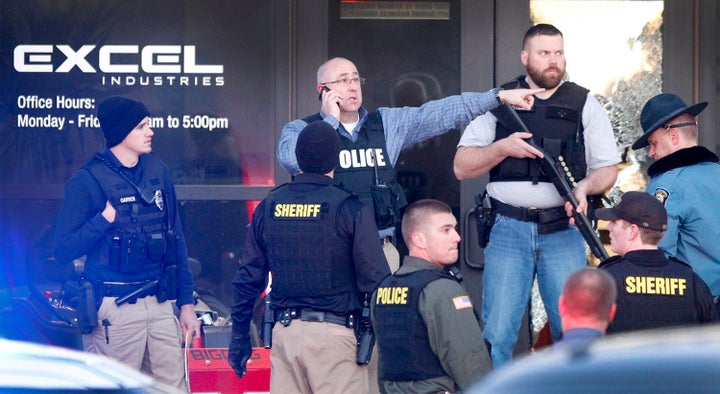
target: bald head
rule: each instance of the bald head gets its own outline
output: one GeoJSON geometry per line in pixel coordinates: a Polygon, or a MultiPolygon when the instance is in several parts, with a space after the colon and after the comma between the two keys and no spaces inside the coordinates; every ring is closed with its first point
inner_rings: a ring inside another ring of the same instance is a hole
{"type": "Polygon", "coordinates": [[[338,67],[345,66],[343,67],[349,68],[356,69],[354,63],[349,60],[345,58],[340,57],[336,57],[327,60],[321,64],[317,71],[317,83],[320,84],[334,79],[334,75],[330,75],[331,71],[338,67]]]}

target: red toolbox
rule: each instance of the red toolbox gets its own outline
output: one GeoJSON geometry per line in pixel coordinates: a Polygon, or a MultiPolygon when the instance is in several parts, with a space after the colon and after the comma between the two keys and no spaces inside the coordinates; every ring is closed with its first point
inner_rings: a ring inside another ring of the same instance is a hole
{"type": "Polygon", "coordinates": [[[228,348],[189,348],[187,353],[190,390],[192,394],[207,393],[220,393],[224,394],[239,393],[269,393],[271,364],[269,356],[271,349],[259,348],[254,348],[252,356],[247,365],[247,375],[240,380],[228,362],[228,348]]]}

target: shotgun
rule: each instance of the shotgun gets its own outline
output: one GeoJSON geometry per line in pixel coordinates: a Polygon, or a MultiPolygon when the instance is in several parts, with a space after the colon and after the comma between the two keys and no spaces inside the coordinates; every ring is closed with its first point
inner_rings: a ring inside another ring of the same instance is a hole
{"type": "MultiPolygon", "coordinates": [[[[536,144],[531,137],[525,141],[543,154],[542,158],[538,157],[541,168],[545,174],[549,177],[560,195],[568,202],[572,205],[574,222],[589,246],[593,255],[603,261],[609,257],[603,245],[597,237],[590,221],[585,214],[577,210],[579,204],[566,177],[564,171],[557,162],[540,147],[536,144]]],[[[520,130],[524,132],[530,132],[522,120],[511,106],[507,104],[502,104],[495,112],[498,116],[498,121],[502,122],[509,130],[520,130]]]]}

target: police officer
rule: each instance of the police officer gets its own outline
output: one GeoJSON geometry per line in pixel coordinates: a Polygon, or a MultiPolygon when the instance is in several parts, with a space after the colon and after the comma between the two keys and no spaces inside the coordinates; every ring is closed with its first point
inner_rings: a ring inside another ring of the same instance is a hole
{"type": "Polygon", "coordinates": [[[612,251],[619,254],[608,259],[599,265],[599,269],[605,270],[613,276],[617,284],[618,294],[616,315],[607,330],[608,334],[619,332],[670,326],[714,322],[718,319],[712,296],[706,284],[693,270],[689,265],[672,257],[666,258],[663,250],[657,247],[667,228],[667,213],[661,203],[648,193],[632,191],[624,194],[616,207],[599,209],[596,214],[599,219],[611,221],[608,225],[612,251]]]}
{"type": "Polygon", "coordinates": [[[150,114],[143,103],[124,97],[115,96],[102,101],[98,107],[98,116],[108,149],[96,155],[68,180],[57,220],[55,240],[57,261],[64,264],[86,255],[84,278],[92,283],[99,305],[96,327],[82,337],[85,351],[109,356],[152,375],[159,380],[187,391],[184,375],[180,332],[190,342],[199,332],[200,324],[194,312],[193,281],[187,262],[187,254],[174,187],[168,168],[157,156],[151,154],[153,131],[149,126],[150,114]],[[175,298],[181,311],[179,326],[171,302],[175,298]]]}
{"type": "Polygon", "coordinates": [[[647,169],[651,180],[645,190],[662,202],[668,214],[668,230],[659,245],[667,254],[689,263],[707,284],[716,300],[716,308],[720,308],[720,258],[720,244],[717,240],[717,235],[720,231],[720,210],[717,205],[720,194],[720,168],[717,155],[706,148],[698,145],[698,130],[697,117],[707,106],[707,102],[688,105],[676,94],[664,93],[651,98],[641,110],[640,120],[644,133],[633,145],[632,149],[640,149],[649,145],[649,156],[657,160],[647,169]]]}
{"type": "Polygon", "coordinates": [[[460,237],[455,229],[457,222],[449,207],[441,201],[426,198],[410,204],[404,214],[402,222],[402,233],[409,250],[400,269],[394,274],[383,281],[372,298],[372,315],[377,337],[379,360],[378,372],[381,392],[392,393],[428,393],[451,392],[466,388],[489,371],[492,365],[479,323],[468,295],[456,276],[452,275],[448,268],[457,261],[460,237]]]}
{"type": "Polygon", "coordinates": [[[495,89],[482,93],[466,93],[428,102],[419,107],[386,108],[382,107],[370,113],[362,105],[362,86],[365,82],[354,63],[347,59],[338,57],[327,60],[318,68],[316,88],[321,100],[320,112],[302,119],[298,119],[286,124],[283,128],[277,151],[278,160],[289,174],[296,175],[300,169],[294,152],[299,132],[311,121],[323,120],[332,126],[341,137],[341,159],[335,173],[335,179],[355,192],[365,204],[373,210],[379,231],[379,235],[393,272],[399,267],[399,253],[390,241],[400,220],[399,212],[407,203],[401,186],[397,183],[395,165],[402,149],[430,138],[467,125],[474,117],[495,108],[504,101],[525,109],[530,109],[533,99],[532,94],[543,90],[538,89],[507,91],[495,89]]]}
{"type": "Polygon", "coordinates": [[[357,340],[354,328],[365,299],[390,272],[377,237],[377,228],[370,212],[351,191],[333,183],[333,170],[339,161],[339,138],[333,127],[321,121],[308,124],[299,135],[295,152],[302,172],[291,183],[278,186],[256,208],[246,240],[241,264],[234,280],[233,335],[229,350],[229,362],[240,378],[246,373],[246,363],[252,351],[248,333],[255,301],[265,287],[268,272],[272,272],[272,307],[275,317],[272,339],[270,391],[280,393],[365,393],[369,392],[368,366],[356,363],[357,340]]]}

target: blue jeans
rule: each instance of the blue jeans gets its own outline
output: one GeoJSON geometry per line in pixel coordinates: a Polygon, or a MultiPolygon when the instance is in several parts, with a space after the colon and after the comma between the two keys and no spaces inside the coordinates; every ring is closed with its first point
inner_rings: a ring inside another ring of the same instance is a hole
{"type": "Polygon", "coordinates": [[[570,273],[587,265],[584,238],[574,225],[565,230],[549,234],[538,234],[537,223],[520,221],[498,214],[491,232],[488,246],[485,250],[485,262],[483,280],[482,316],[484,324],[484,337],[491,345],[491,357],[496,368],[511,359],[524,313],[528,306],[531,289],[536,272],[540,293],[547,312],[553,341],[559,340],[562,332],[558,308],[558,299],[561,294],[564,283],[570,273]]]}

